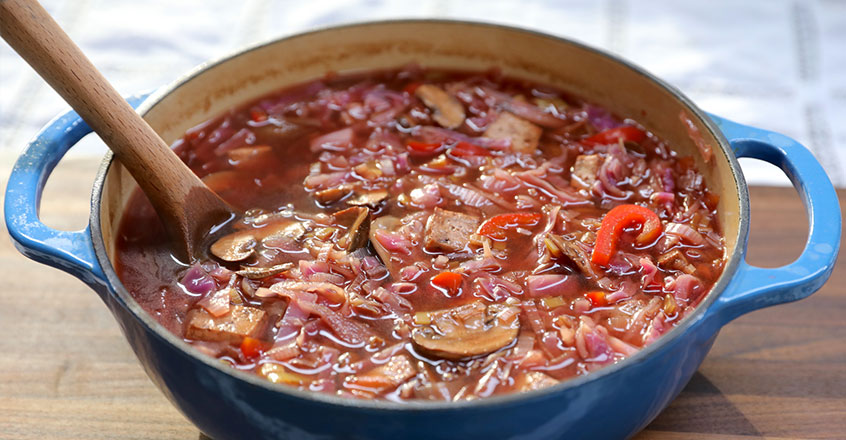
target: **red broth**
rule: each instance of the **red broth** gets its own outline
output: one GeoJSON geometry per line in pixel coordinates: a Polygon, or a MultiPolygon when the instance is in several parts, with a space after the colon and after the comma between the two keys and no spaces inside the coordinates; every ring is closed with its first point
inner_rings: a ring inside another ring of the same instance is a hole
{"type": "Polygon", "coordinates": [[[212,237],[210,251],[190,266],[173,259],[164,231],[145,197],[138,191],[127,207],[118,235],[117,269],[121,280],[140,304],[165,327],[208,356],[268,380],[318,392],[358,398],[464,400],[542,388],[616,363],[657,339],[692,311],[713,285],[724,267],[724,243],[716,217],[717,195],[709,192],[691,157],[679,157],[669,145],[631,120],[621,120],[600,107],[545,86],[504,77],[495,71],[478,73],[425,70],[412,66],[397,70],[327,78],[275,92],[188,130],[173,146],[182,159],[214,190],[245,215],[221,235],[212,237]]]}

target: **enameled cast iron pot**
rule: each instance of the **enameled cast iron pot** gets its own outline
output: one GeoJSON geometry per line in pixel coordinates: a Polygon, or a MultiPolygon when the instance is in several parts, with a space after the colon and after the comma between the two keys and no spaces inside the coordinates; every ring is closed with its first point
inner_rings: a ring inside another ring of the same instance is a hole
{"type": "Polygon", "coordinates": [[[423,66],[479,70],[498,66],[506,74],[556,86],[608,108],[620,116],[634,118],[686,155],[694,154],[710,189],[720,194],[719,217],[725,237],[727,261],[723,275],[697,309],[658,341],[622,362],[546,389],[468,402],[443,403],[423,402],[396,403],[347,399],[296,390],[233,369],[197,351],[163,328],[140,307],[119,281],[113,266],[116,227],[135,183],[110,153],[105,157],[94,186],[89,228],[69,233],[48,228],[38,220],[38,204],[45,180],[66,151],[90,130],[73,112],[60,116],[43,129],[18,160],[9,179],[5,205],[6,223],[18,249],[28,257],[71,273],[92,287],[109,307],[153,383],[203,432],[214,439],[288,438],[293,439],[579,439],[626,438],[644,427],[677,395],[701,363],[722,326],[738,316],[759,308],[804,298],[818,289],[830,275],[839,248],[841,225],[837,196],[823,169],[807,149],[783,135],[749,127],[706,114],[676,90],[642,70],[612,56],[573,42],[529,31],[479,23],[422,20],[358,24],[308,32],[254,47],[217,62],[207,64],[148,98],[130,100],[167,142],[173,142],[187,129],[230,108],[284,86],[320,77],[331,71],[339,73],[397,67],[414,61],[423,66]],[[758,158],[778,166],[792,179],[808,210],[810,230],[805,250],[794,263],[775,269],[756,268],[744,262],[749,224],[749,197],[736,157],[758,158]],[[679,115],[689,117],[715,156],[706,164],[679,115]]]}

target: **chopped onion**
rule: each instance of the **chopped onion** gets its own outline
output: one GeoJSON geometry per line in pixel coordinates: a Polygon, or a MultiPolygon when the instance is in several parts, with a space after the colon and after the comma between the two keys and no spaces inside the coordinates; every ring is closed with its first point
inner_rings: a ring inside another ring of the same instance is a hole
{"type": "Polygon", "coordinates": [[[340,151],[344,150],[350,147],[352,143],[354,135],[354,130],[350,127],[342,129],[319,136],[311,140],[310,145],[311,151],[316,152],[321,150],[340,151]]]}
{"type": "Polygon", "coordinates": [[[688,225],[679,223],[667,223],[665,226],[666,233],[678,236],[689,243],[695,245],[700,245],[704,243],[705,239],[701,234],[688,225]]]}
{"type": "Polygon", "coordinates": [[[216,288],[216,284],[214,280],[202,267],[195,265],[190,268],[182,278],[181,283],[189,293],[196,295],[204,296],[216,288]]]}
{"type": "Polygon", "coordinates": [[[573,294],[578,291],[580,284],[578,278],[570,275],[552,274],[545,274],[541,275],[531,275],[526,279],[527,293],[529,297],[536,298],[551,296],[568,296],[573,294]]]}

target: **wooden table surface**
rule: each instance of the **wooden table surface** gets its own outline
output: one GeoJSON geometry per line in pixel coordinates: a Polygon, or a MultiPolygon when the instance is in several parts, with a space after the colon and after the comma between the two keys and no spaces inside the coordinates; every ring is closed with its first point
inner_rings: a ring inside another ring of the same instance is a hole
{"type": "MultiPolygon", "coordinates": [[[[25,259],[13,247],[8,237],[0,238],[0,279],[5,284],[0,293],[0,439],[191,439],[204,438],[164,397],[147,378],[107,309],[90,289],[67,274],[25,259]]],[[[707,358],[683,392],[637,439],[846,438],[846,264],[842,258],[829,281],[821,290],[806,300],[754,312],[725,326],[707,358]]],[[[806,236],[807,223],[801,203],[792,188],[752,188],[753,211],[749,261],[754,264],[773,267],[788,263],[799,253],[806,236]]],[[[87,222],[90,188],[99,161],[78,159],[62,162],[47,187],[41,211],[45,223],[58,228],[78,229],[87,222]]],[[[13,157],[0,154],[0,171],[3,193],[13,157]]],[[[841,209],[846,202],[846,191],[840,191],[841,209]]]]}

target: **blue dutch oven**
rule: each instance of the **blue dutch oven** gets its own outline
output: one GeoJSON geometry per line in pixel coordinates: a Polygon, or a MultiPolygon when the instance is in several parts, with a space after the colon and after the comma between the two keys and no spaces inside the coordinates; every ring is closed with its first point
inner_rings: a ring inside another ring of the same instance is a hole
{"type": "Polygon", "coordinates": [[[801,299],[816,291],[831,274],[840,243],[841,219],[836,193],[822,167],[805,147],[785,136],[705,114],[678,91],[636,67],[607,54],[564,39],[508,27],[468,22],[415,20],[358,24],[320,30],[272,41],[202,67],[151,96],[129,100],[168,143],[178,138],[185,130],[236,105],[282,87],[327,74],[395,67],[414,61],[426,67],[480,70],[497,66],[506,74],[551,84],[603,106],[622,116],[631,115],[685,155],[694,155],[710,189],[720,194],[718,213],[726,242],[726,270],[697,309],[659,340],[624,361],[546,389],[467,402],[440,403],[417,401],[398,403],[347,399],[292,389],[228,367],[198,351],[163,328],[138,305],[119,280],[112,264],[115,231],[122,211],[136,185],[121,165],[106,155],[94,186],[89,227],[77,232],[56,231],[39,222],[38,207],[43,185],[59,159],[91,129],[72,111],[55,119],[38,134],[16,163],[9,180],[5,203],[6,223],[17,248],[28,257],[75,275],[97,292],[114,315],[147,374],[176,407],[203,432],[214,439],[288,438],[293,439],[576,439],[625,438],[644,428],[683,389],[706,355],[721,327],[736,317],[759,308],[801,299]],[[750,157],[774,164],[788,175],[807,207],[810,228],[807,243],[798,260],[786,266],[772,269],[754,267],[744,262],[749,225],[749,201],[747,187],[736,158],[750,157]],[[710,161],[701,155],[696,143],[708,145],[714,153],[710,161]]]}

